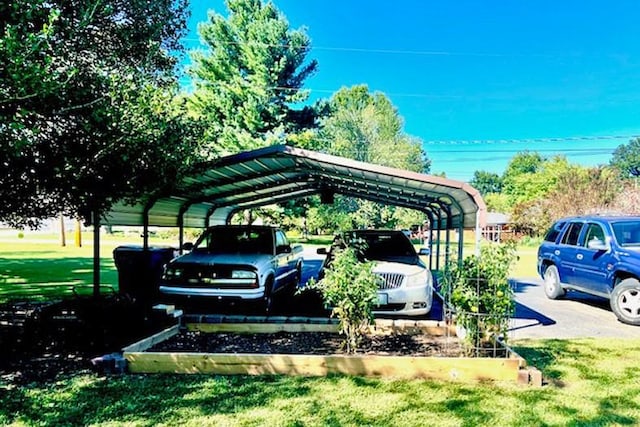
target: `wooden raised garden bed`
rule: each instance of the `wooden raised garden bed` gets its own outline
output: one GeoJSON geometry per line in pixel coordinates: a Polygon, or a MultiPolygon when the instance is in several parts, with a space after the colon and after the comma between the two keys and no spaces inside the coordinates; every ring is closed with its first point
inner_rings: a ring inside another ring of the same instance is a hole
{"type": "MultiPolygon", "coordinates": [[[[349,355],[336,352],[321,354],[297,354],[288,350],[284,353],[260,353],[217,351],[197,352],[183,345],[177,349],[167,344],[185,334],[191,334],[200,341],[218,335],[226,337],[228,342],[239,342],[244,334],[251,334],[249,341],[253,343],[263,334],[289,339],[298,334],[338,335],[337,324],[326,321],[322,323],[202,323],[197,320],[174,326],[122,349],[130,373],[167,373],[241,375],[288,375],[321,376],[332,374],[402,378],[424,378],[460,381],[516,381],[528,384],[536,375],[526,368],[526,361],[509,349],[503,349],[507,357],[493,358],[472,358],[459,356],[435,355],[430,356],[405,354],[399,355],[389,352],[379,354],[371,351],[361,354],[349,355]],[[168,350],[156,350],[167,346],[168,350]]],[[[448,340],[457,340],[450,327],[433,321],[378,320],[372,334],[378,336],[377,341],[405,336],[423,334],[424,338],[448,342],[447,349],[459,345],[448,340]]]]}

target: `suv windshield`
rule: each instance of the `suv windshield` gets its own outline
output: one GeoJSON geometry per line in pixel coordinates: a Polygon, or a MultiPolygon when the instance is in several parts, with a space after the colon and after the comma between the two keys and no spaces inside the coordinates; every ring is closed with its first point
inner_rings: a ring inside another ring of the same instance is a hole
{"type": "Polygon", "coordinates": [[[346,238],[352,246],[358,247],[361,243],[364,249],[360,256],[364,259],[372,261],[390,261],[414,264],[418,262],[418,257],[413,246],[406,236],[402,232],[390,231],[358,231],[354,232],[348,232],[342,237],[337,238],[334,242],[334,248],[344,247],[343,238],[346,238]]]}
{"type": "Polygon", "coordinates": [[[616,240],[620,246],[640,246],[640,221],[625,221],[623,222],[618,222],[612,223],[612,226],[616,240]]]}
{"type": "Polygon", "coordinates": [[[227,228],[212,228],[206,231],[193,247],[196,250],[204,251],[215,254],[228,254],[232,253],[249,254],[271,254],[273,251],[272,235],[271,230],[265,229],[227,228]]]}

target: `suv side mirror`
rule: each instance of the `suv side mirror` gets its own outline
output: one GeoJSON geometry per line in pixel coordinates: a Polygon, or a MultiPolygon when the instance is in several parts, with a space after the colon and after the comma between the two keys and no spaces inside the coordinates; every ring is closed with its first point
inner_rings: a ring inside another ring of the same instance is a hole
{"type": "Polygon", "coordinates": [[[594,240],[590,240],[587,244],[587,248],[600,251],[607,251],[609,248],[607,244],[601,240],[599,239],[592,239],[594,240]]]}
{"type": "Polygon", "coordinates": [[[316,253],[319,255],[327,255],[328,253],[327,249],[323,247],[316,249],[316,253]]]}
{"type": "Polygon", "coordinates": [[[429,248],[425,247],[421,247],[419,251],[419,255],[427,256],[431,253],[429,248]]]}
{"type": "Polygon", "coordinates": [[[190,251],[193,250],[194,244],[191,242],[184,242],[182,246],[182,250],[186,251],[190,251]]]}

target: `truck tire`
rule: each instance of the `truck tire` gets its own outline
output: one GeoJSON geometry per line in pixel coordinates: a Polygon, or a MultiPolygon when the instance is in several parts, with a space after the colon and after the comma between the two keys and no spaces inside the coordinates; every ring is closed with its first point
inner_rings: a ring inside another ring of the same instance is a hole
{"type": "Polygon", "coordinates": [[[293,281],[293,291],[295,292],[300,284],[302,276],[302,266],[303,265],[299,264],[296,266],[296,270],[293,281]]]}
{"type": "Polygon", "coordinates": [[[565,295],[566,291],[561,285],[558,271],[556,265],[549,265],[546,269],[544,273],[544,281],[543,285],[546,296],[550,299],[556,299],[565,295]]]}
{"type": "Polygon", "coordinates": [[[274,296],[272,291],[273,289],[273,279],[269,278],[266,283],[265,288],[265,294],[263,298],[262,305],[262,309],[266,315],[270,315],[272,313],[274,306],[274,296]]]}
{"type": "Polygon", "coordinates": [[[619,320],[624,323],[633,325],[640,326],[640,282],[634,278],[630,278],[623,280],[615,286],[611,295],[610,302],[612,310],[619,320]]]}

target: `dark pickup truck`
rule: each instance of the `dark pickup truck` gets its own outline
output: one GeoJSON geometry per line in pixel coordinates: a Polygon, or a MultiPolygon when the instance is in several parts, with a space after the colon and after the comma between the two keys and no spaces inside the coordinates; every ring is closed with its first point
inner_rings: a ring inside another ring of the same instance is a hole
{"type": "Polygon", "coordinates": [[[202,301],[207,299],[233,301],[257,302],[268,312],[272,307],[274,296],[287,290],[294,291],[300,281],[303,261],[302,256],[302,249],[300,245],[292,246],[282,230],[267,226],[238,226],[224,225],[210,227],[199,237],[195,244],[186,244],[184,249],[191,251],[175,259],[166,265],[160,284],[160,294],[171,300],[189,299],[202,301]]]}
{"type": "Polygon", "coordinates": [[[557,221],[547,233],[538,251],[538,271],[544,280],[544,287],[547,297],[554,299],[564,296],[568,288],[609,299],[612,310],[621,322],[640,326],[640,216],[584,216],[566,218],[557,221]]]}

